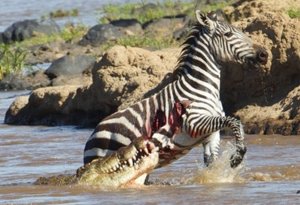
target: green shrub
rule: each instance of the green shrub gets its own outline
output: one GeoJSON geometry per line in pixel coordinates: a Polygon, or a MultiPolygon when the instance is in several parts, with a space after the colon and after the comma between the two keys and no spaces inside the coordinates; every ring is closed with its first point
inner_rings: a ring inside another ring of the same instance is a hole
{"type": "Polygon", "coordinates": [[[287,12],[290,18],[300,18],[300,8],[292,8],[287,11],[287,12]]]}
{"type": "Polygon", "coordinates": [[[76,26],[72,25],[68,25],[64,27],[64,28],[59,35],[64,41],[69,42],[73,41],[75,39],[82,37],[87,31],[88,30],[86,26],[82,25],[78,25],[76,26]]]}
{"type": "Polygon", "coordinates": [[[16,48],[12,48],[11,46],[2,44],[1,46],[0,44],[0,80],[6,75],[11,73],[15,73],[21,71],[24,65],[26,54],[25,50],[22,49],[18,47],[16,48]]]}
{"type": "Polygon", "coordinates": [[[79,15],[79,11],[78,9],[66,10],[58,9],[58,10],[51,12],[50,12],[49,16],[52,18],[60,18],[70,16],[77,16],[79,15]]]}

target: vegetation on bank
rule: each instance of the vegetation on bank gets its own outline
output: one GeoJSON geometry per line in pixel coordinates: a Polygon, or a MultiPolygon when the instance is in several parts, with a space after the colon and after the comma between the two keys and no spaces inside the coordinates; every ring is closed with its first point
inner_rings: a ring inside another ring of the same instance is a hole
{"type": "MultiPolygon", "coordinates": [[[[194,12],[197,7],[201,7],[202,12],[207,12],[212,11],[223,8],[233,3],[236,0],[230,0],[225,2],[214,3],[207,5],[198,5],[196,0],[190,0],[186,1],[176,0],[175,1],[169,0],[165,0],[161,2],[157,1],[156,3],[150,3],[144,0],[140,0],[142,1],[134,3],[118,4],[110,4],[104,5],[100,11],[102,17],[100,18],[99,23],[109,23],[110,21],[122,19],[136,19],[142,24],[149,22],[153,20],[161,18],[165,16],[171,16],[186,15],[194,18],[194,12]]],[[[112,41],[107,43],[102,46],[104,50],[105,50],[115,45],[131,46],[148,48],[157,49],[165,48],[175,46],[177,46],[181,43],[169,37],[156,36],[144,34],[143,36],[129,36],[112,41]]]]}
{"type": "Polygon", "coordinates": [[[47,35],[43,34],[38,34],[34,37],[25,40],[20,42],[16,42],[12,44],[0,44],[0,81],[5,75],[18,72],[22,70],[26,61],[27,51],[31,47],[37,45],[41,45],[57,41],[73,42],[76,39],[80,39],[87,31],[87,27],[80,25],[77,26],[69,25],[62,29],[62,31],[56,34],[47,35]]]}
{"type": "Polygon", "coordinates": [[[139,2],[135,3],[117,4],[110,4],[104,5],[100,11],[102,15],[100,19],[100,23],[108,23],[112,20],[123,19],[136,19],[142,24],[147,22],[151,20],[160,18],[164,16],[175,16],[181,14],[188,13],[193,7],[193,2],[186,2],[166,0],[166,1],[148,4],[144,1],[139,2]]]}
{"type": "Polygon", "coordinates": [[[141,24],[148,22],[152,20],[161,18],[165,16],[176,16],[180,14],[184,14],[190,16],[194,16],[194,11],[198,6],[204,12],[212,11],[223,8],[235,2],[232,0],[216,3],[201,5],[197,3],[199,1],[195,0],[184,1],[178,0],[173,1],[171,0],[166,0],[161,2],[151,3],[149,4],[146,0],[142,0],[136,3],[116,4],[110,4],[104,5],[100,11],[102,16],[99,21],[102,23],[108,23],[113,20],[122,19],[137,19],[141,24]]]}
{"type": "Polygon", "coordinates": [[[181,43],[177,41],[172,38],[162,37],[149,37],[145,35],[141,36],[129,36],[118,39],[114,41],[110,41],[106,43],[101,46],[104,51],[116,45],[121,45],[126,46],[137,47],[153,49],[161,49],[170,47],[179,46],[180,44],[181,43]]]}
{"type": "Polygon", "coordinates": [[[52,11],[48,14],[42,16],[41,19],[56,18],[72,17],[76,17],[79,16],[79,10],[77,9],[66,10],[64,9],[58,9],[54,11],[52,11]]]}
{"type": "Polygon", "coordinates": [[[24,65],[25,60],[27,53],[26,55],[26,51],[19,47],[17,47],[15,48],[9,45],[0,44],[0,80],[6,75],[12,73],[13,73],[21,71],[24,65]]]}
{"type": "Polygon", "coordinates": [[[299,18],[300,20],[300,8],[290,8],[287,12],[290,18],[299,18]]]}
{"type": "Polygon", "coordinates": [[[24,40],[24,41],[14,43],[21,47],[27,47],[44,44],[56,41],[58,41],[62,40],[66,42],[72,42],[76,39],[79,39],[87,32],[88,28],[82,25],[76,25],[76,26],[69,24],[71,25],[67,25],[58,33],[49,35],[41,34],[37,34],[36,36],[29,39],[24,40]]]}
{"type": "Polygon", "coordinates": [[[79,11],[78,9],[66,10],[65,10],[60,9],[56,10],[52,12],[50,12],[49,16],[52,18],[60,18],[69,16],[73,16],[74,17],[79,15],[79,11]]]}

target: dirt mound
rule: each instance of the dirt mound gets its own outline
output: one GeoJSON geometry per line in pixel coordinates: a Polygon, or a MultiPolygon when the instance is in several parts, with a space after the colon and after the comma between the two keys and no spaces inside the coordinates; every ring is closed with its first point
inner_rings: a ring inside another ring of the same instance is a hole
{"type": "Polygon", "coordinates": [[[177,57],[179,56],[180,49],[166,49],[159,51],[152,52],[144,49],[119,46],[115,46],[107,52],[97,66],[96,65],[93,71],[93,84],[92,88],[97,92],[101,88],[103,93],[97,101],[101,103],[102,102],[111,106],[119,107],[121,105],[120,109],[126,107],[131,103],[141,98],[145,92],[159,84],[165,75],[173,70],[177,61],[177,57]]]}

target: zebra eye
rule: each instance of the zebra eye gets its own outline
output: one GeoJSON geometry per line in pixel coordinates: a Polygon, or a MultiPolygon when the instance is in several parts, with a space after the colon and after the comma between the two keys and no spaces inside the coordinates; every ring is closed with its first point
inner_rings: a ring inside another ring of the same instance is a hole
{"type": "Polygon", "coordinates": [[[234,34],[231,32],[226,32],[224,35],[227,37],[230,37],[234,34]]]}

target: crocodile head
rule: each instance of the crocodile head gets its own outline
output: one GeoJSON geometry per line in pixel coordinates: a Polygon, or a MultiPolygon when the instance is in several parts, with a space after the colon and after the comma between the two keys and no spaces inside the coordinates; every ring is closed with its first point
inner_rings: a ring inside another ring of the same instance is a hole
{"type": "Polygon", "coordinates": [[[121,148],[118,151],[107,157],[96,159],[82,167],[77,170],[78,184],[98,185],[104,188],[110,188],[127,187],[135,184],[135,180],[141,176],[150,172],[157,166],[159,160],[159,156],[158,149],[152,142],[147,139],[141,137],[134,140],[129,146],[121,148]]]}

